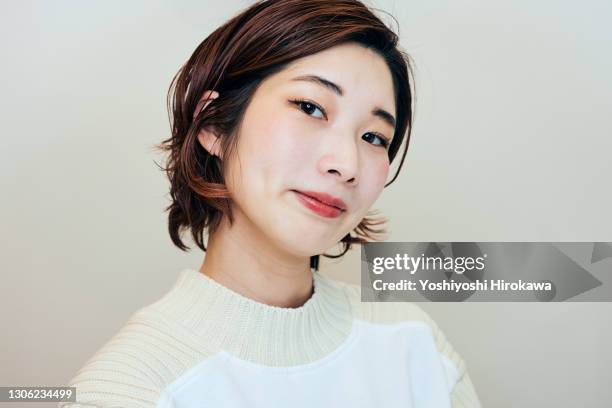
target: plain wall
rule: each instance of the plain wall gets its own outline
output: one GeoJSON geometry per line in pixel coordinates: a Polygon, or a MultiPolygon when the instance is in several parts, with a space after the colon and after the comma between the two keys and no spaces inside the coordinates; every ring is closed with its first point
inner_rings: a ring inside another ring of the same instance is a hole
{"type": "MultiPolygon", "coordinates": [[[[82,364],[114,334],[134,311],[160,297],[172,285],[182,267],[199,268],[204,255],[197,247],[185,254],[172,245],[166,228],[167,180],[154,162],[163,160],[151,147],[170,135],[164,97],[173,75],[207,34],[250,2],[226,1],[20,1],[2,2],[0,16],[0,111],[2,116],[0,228],[2,281],[1,287],[0,385],[64,385],[82,364]]],[[[388,241],[612,241],[612,157],[611,92],[612,52],[611,6],[609,2],[445,0],[387,1],[369,2],[398,18],[402,45],[414,59],[417,84],[416,120],[408,157],[400,177],[385,191],[374,207],[390,219],[388,241]]],[[[484,407],[612,407],[611,303],[423,303],[465,360],[484,407]]],[[[321,269],[326,275],[359,284],[359,246],[340,261],[323,259],[321,269]]]]}

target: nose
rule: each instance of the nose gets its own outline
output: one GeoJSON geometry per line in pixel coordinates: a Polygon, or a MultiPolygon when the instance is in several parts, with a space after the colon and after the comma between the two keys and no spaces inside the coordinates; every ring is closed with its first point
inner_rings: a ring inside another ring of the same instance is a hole
{"type": "Polygon", "coordinates": [[[351,185],[356,185],[358,182],[358,150],[355,142],[350,138],[346,138],[344,142],[339,140],[335,143],[330,143],[326,151],[319,161],[319,170],[323,175],[332,174],[336,175],[341,181],[351,185]]]}

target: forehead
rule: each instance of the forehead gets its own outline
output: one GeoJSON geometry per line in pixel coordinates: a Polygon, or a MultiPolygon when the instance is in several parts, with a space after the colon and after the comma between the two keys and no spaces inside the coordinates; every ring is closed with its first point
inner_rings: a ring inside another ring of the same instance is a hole
{"type": "Polygon", "coordinates": [[[299,84],[293,78],[305,75],[315,75],[326,79],[341,87],[343,91],[343,98],[350,100],[357,98],[392,112],[395,112],[395,105],[392,75],[384,59],[375,51],[355,43],[349,43],[336,46],[314,54],[296,60],[289,64],[286,68],[275,75],[274,82],[279,86],[291,83],[299,84]]]}

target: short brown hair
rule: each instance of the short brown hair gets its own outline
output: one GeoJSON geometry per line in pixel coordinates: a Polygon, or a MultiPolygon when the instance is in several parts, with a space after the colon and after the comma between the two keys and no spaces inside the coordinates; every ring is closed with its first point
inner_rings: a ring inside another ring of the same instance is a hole
{"type": "MultiPolygon", "coordinates": [[[[413,76],[409,56],[398,47],[398,36],[389,28],[365,5],[357,0],[268,0],[257,2],[232,18],[202,41],[172,80],[168,93],[168,107],[172,136],[155,147],[168,152],[167,166],[163,168],[170,181],[171,204],[165,209],[169,212],[168,228],[173,243],[182,250],[189,249],[181,240],[181,230],[189,229],[197,246],[206,252],[203,236],[205,230],[212,234],[225,214],[232,224],[231,199],[224,183],[224,168],[219,158],[211,155],[198,143],[197,137],[204,125],[213,127],[221,134],[220,147],[224,157],[229,157],[238,142],[233,136],[256,89],[266,77],[280,71],[292,61],[344,43],[354,42],[375,51],[384,59],[392,74],[396,108],[396,128],[387,152],[391,163],[405,140],[404,148],[397,172],[387,186],[397,178],[407,152],[413,120],[413,76]],[[215,90],[220,94],[201,111],[193,115],[200,98],[206,90],[215,90]]],[[[372,227],[385,223],[386,219],[365,217],[355,229],[355,237],[350,232],[340,241],[344,247],[339,255],[322,254],[330,258],[337,258],[345,254],[353,244],[367,242],[386,230],[372,227]]],[[[312,255],[310,267],[318,270],[319,255],[312,255]]]]}

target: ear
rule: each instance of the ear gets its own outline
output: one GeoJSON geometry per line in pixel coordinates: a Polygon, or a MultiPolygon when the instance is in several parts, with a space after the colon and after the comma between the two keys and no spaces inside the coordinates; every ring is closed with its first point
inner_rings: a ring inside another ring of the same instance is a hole
{"type": "MultiPolygon", "coordinates": [[[[220,142],[219,137],[213,126],[205,126],[200,131],[198,135],[198,141],[210,154],[221,158],[219,142],[220,142]]],[[[193,115],[193,119],[214,99],[216,99],[219,95],[217,91],[207,90],[200,99],[197,104],[193,115]]]]}

